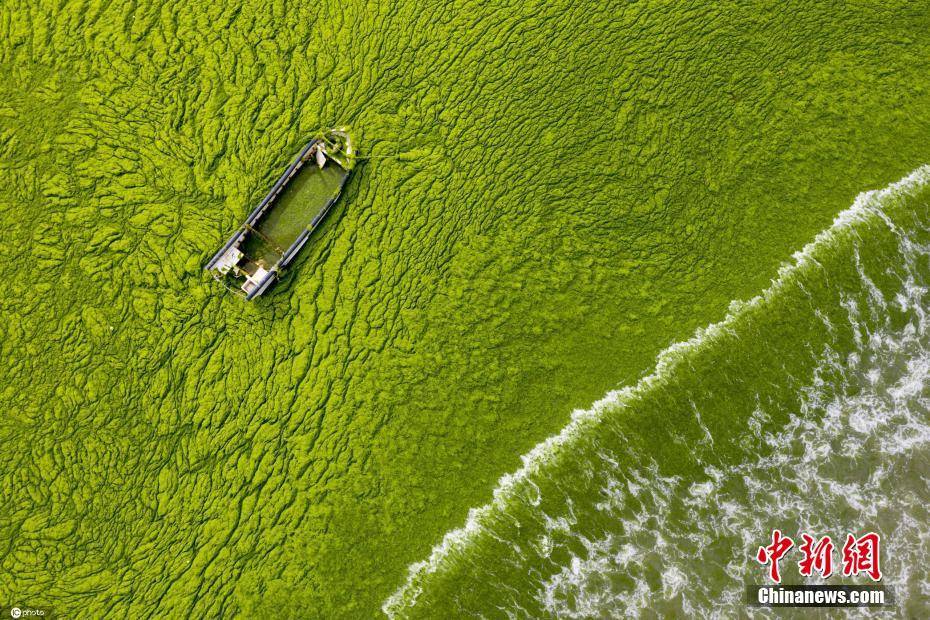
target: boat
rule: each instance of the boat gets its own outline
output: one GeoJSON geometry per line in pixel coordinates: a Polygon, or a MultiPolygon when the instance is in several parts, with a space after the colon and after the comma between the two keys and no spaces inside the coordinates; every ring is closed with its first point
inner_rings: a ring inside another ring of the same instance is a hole
{"type": "Polygon", "coordinates": [[[337,128],[323,132],[304,146],[296,157],[244,222],[204,267],[229,290],[250,301],[264,293],[292,262],[339,197],[352,170],[355,157],[350,137],[346,128],[337,128]]]}

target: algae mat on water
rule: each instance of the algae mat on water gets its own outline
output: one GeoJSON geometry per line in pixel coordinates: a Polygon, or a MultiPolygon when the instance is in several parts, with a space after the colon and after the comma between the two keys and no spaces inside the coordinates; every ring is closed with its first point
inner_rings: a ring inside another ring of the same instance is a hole
{"type": "Polygon", "coordinates": [[[647,371],[659,349],[723,315],[728,301],[760,290],[781,260],[827,225],[861,188],[883,185],[928,159],[930,20],[926,9],[907,4],[742,3],[693,8],[663,3],[274,3],[139,2],[43,2],[0,6],[0,238],[7,291],[0,302],[6,412],[0,430],[7,454],[2,467],[0,600],[50,606],[64,615],[239,615],[274,607],[302,617],[367,617],[405,578],[405,568],[487,497],[499,475],[514,468],[520,454],[564,424],[570,410],[647,371]],[[378,157],[357,168],[339,204],[286,281],[255,305],[222,294],[200,270],[204,262],[317,128],[351,123],[362,151],[378,157]]]}

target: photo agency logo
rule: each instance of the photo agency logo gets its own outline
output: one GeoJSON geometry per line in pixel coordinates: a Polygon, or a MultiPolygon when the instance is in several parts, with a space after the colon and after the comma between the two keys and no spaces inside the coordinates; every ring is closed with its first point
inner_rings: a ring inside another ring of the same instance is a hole
{"type": "Polygon", "coordinates": [[[22,618],[35,618],[40,617],[45,618],[49,617],[47,609],[21,606],[13,606],[9,608],[10,612],[10,615],[14,620],[22,618]]]}
{"type": "Polygon", "coordinates": [[[881,540],[878,533],[868,532],[858,537],[848,532],[840,550],[839,539],[835,542],[829,535],[820,537],[806,533],[800,533],[801,544],[796,548],[800,558],[797,562],[799,577],[826,579],[835,574],[848,578],[868,578],[874,583],[866,585],[838,584],[834,585],[782,585],[781,563],[795,547],[795,540],[774,529],[769,544],[758,548],[754,560],[765,567],[766,575],[771,584],[747,586],[747,602],[754,606],[779,607],[885,607],[893,604],[893,593],[889,587],[876,584],[882,580],[881,563],[881,540]],[[840,564],[834,564],[835,551],[839,551],[840,564]]]}

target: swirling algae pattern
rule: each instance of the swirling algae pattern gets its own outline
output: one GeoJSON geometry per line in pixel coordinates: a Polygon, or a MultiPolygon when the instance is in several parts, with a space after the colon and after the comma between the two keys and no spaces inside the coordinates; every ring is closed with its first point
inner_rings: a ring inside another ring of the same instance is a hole
{"type": "Polygon", "coordinates": [[[661,2],[203,2],[36,1],[0,4],[0,229],[3,437],[0,600],[49,606],[65,617],[236,616],[271,609],[295,617],[370,617],[443,533],[461,522],[528,448],[563,425],[571,410],[648,371],[658,350],[723,314],[729,300],[759,290],[788,255],[824,226],[863,188],[881,186],[928,159],[930,17],[919,3],[724,2],[706,6],[661,2]],[[222,293],[201,267],[312,133],[348,123],[364,156],[340,202],[283,283],[254,305],[222,293]]]}

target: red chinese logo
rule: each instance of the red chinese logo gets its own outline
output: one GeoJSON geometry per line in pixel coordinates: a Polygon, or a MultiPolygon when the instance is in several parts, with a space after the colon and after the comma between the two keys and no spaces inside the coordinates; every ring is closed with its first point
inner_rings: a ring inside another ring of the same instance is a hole
{"type": "Polygon", "coordinates": [[[780,583],[781,579],[779,572],[778,561],[793,547],[794,543],[789,537],[783,537],[781,531],[777,529],[772,533],[772,543],[766,547],[759,547],[756,558],[761,565],[770,564],[770,578],[776,583],[780,583]]]}
{"type": "Polygon", "coordinates": [[[878,534],[870,532],[857,539],[852,534],[848,534],[843,549],[843,576],[855,576],[865,572],[873,581],[879,581],[882,577],[879,560],[880,546],[880,539],[878,534]]]}
{"type": "Polygon", "coordinates": [[[814,544],[814,538],[806,533],[802,534],[804,542],[799,548],[803,555],[803,559],[798,562],[800,574],[804,576],[811,576],[815,570],[824,578],[828,578],[833,573],[833,552],[834,546],[829,536],[824,536],[814,544]]]}
{"type": "MultiPolygon", "coordinates": [[[[880,538],[878,534],[870,532],[858,538],[848,533],[842,551],[842,575],[848,577],[853,577],[862,574],[868,575],[873,581],[880,581],[882,577],[880,566],[880,538]]],[[[798,563],[800,575],[809,577],[816,573],[825,579],[834,573],[833,555],[835,547],[831,536],[824,536],[818,539],[808,533],[801,533],[803,543],[798,548],[803,557],[798,563]]],[[[772,532],[772,543],[763,547],[759,547],[755,558],[760,564],[769,566],[769,577],[775,583],[781,583],[779,562],[794,546],[794,541],[777,529],[772,532]]]]}

